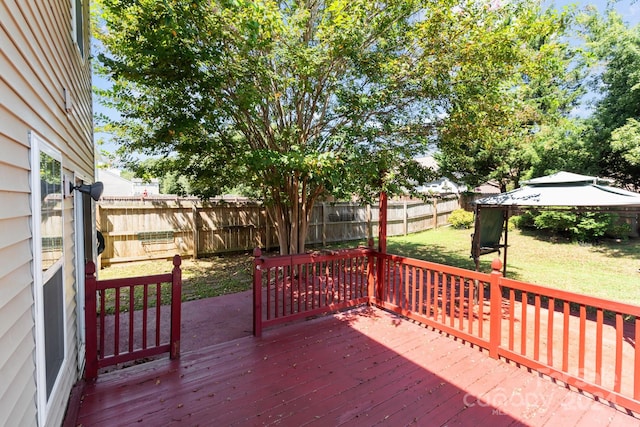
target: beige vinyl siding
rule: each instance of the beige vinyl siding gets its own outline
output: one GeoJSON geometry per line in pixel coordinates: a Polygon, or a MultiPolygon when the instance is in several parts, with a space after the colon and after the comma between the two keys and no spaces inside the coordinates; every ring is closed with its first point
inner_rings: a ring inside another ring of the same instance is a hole
{"type": "MultiPolygon", "coordinates": [[[[35,347],[32,255],[33,239],[40,236],[31,236],[31,182],[29,133],[34,132],[62,154],[63,174],[72,178],[75,172],[90,178],[94,176],[94,161],[90,65],[80,54],[72,35],[71,0],[30,1],[0,0],[0,231],[0,322],[0,426],[28,426],[37,424],[35,347]],[[65,90],[70,94],[71,110],[65,110],[65,90]]],[[[78,378],[77,368],[76,331],[74,220],[73,198],[64,200],[64,260],[66,363],[62,366],[59,391],[52,399],[46,425],[58,426],[62,422],[71,386],[78,378]]],[[[85,0],[85,58],[89,58],[88,4],[85,0]]]]}
{"type": "Polygon", "coordinates": [[[28,160],[28,151],[26,147],[10,143],[0,134],[0,144],[3,152],[14,152],[13,160],[21,167],[15,167],[2,163],[0,167],[2,179],[0,191],[0,257],[3,261],[0,265],[0,379],[0,425],[33,425],[36,420],[36,409],[34,405],[35,387],[33,356],[35,345],[34,337],[32,276],[31,265],[32,256],[31,247],[30,204],[28,171],[22,167],[25,163],[22,156],[28,160]],[[26,424],[21,420],[29,420],[26,424]]]}

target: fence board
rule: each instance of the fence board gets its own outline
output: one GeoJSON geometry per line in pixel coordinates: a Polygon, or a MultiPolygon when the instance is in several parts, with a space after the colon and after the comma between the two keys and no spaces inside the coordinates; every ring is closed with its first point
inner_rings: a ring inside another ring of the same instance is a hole
{"type": "MultiPolygon", "coordinates": [[[[263,206],[258,202],[229,200],[215,200],[204,202],[196,198],[180,198],[165,196],[151,197],[104,197],[98,202],[97,217],[97,226],[104,236],[106,249],[101,256],[101,265],[130,261],[171,258],[175,253],[185,256],[198,257],[228,252],[249,251],[256,247],[271,249],[277,247],[278,242],[274,224],[270,221],[263,206]]],[[[316,203],[311,216],[307,244],[311,246],[348,241],[366,240],[378,234],[378,208],[352,203],[316,203]]],[[[449,213],[461,206],[458,198],[435,199],[429,203],[418,201],[389,201],[387,236],[405,235],[447,224],[449,213]]]]}

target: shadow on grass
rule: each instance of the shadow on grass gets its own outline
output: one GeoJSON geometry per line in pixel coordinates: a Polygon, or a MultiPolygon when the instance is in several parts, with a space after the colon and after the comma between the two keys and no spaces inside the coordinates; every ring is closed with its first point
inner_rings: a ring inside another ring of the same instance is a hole
{"type": "MultiPolygon", "coordinates": [[[[634,261],[640,260],[640,238],[630,238],[625,240],[608,238],[603,238],[596,242],[592,242],[578,243],[582,246],[590,246],[594,252],[600,253],[606,256],[620,258],[628,258],[634,261]]],[[[575,242],[566,237],[554,235],[538,230],[521,229],[520,232],[523,236],[527,236],[536,240],[552,244],[563,245],[573,245],[575,242]]]]}
{"type": "MultiPolygon", "coordinates": [[[[475,264],[472,258],[468,256],[461,255],[459,251],[452,250],[443,245],[431,244],[427,245],[403,242],[399,243],[390,242],[388,245],[388,252],[393,254],[437,263],[469,270],[475,270],[475,264]]],[[[491,272],[491,264],[494,258],[500,258],[502,261],[503,252],[483,255],[480,259],[479,271],[486,273],[491,272]]],[[[507,277],[513,279],[517,280],[521,277],[516,268],[507,266],[507,277]]]]}

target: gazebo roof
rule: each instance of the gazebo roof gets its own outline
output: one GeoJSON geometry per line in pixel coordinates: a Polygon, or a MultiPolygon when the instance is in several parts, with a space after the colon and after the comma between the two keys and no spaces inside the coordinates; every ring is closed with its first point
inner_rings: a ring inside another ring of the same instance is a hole
{"type": "Polygon", "coordinates": [[[625,207],[640,206],[640,194],[607,185],[609,181],[601,178],[564,172],[559,172],[554,174],[526,181],[524,186],[515,190],[483,198],[474,202],[477,206],[484,207],[516,206],[580,207],[625,207]]]}

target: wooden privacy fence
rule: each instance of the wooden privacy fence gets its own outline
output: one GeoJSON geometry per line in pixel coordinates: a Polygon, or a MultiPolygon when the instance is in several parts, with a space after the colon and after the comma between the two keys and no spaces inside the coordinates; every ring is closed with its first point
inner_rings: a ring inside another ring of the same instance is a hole
{"type": "Polygon", "coordinates": [[[176,254],[173,259],[173,269],[171,273],[147,276],[102,280],[96,280],[94,263],[90,261],[86,264],[85,293],[86,356],[85,379],[96,379],[99,368],[136,360],[168,352],[172,359],[179,357],[180,351],[181,291],[181,258],[176,254]]]}
{"type": "Polygon", "coordinates": [[[489,274],[363,249],[297,257],[264,257],[257,251],[254,263],[254,333],[259,336],[263,327],[341,308],[366,301],[445,332],[488,350],[491,357],[511,360],[605,400],[636,412],[640,411],[640,313],[640,307],[563,291],[504,278],[501,273],[501,262],[497,258],[492,264],[493,272],[489,274]]]}
{"type": "MultiPolygon", "coordinates": [[[[126,197],[103,197],[97,205],[97,227],[104,237],[106,248],[99,259],[102,265],[121,262],[167,258],[176,253],[196,258],[200,256],[239,251],[249,251],[256,247],[271,249],[277,247],[278,242],[274,224],[269,220],[264,207],[259,203],[247,201],[222,200],[203,202],[195,198],[158,197],[154,198],[126,197]]],[[[307,245],[321,245],[344,241],[367,240],[378,233],[378,209],[353,203],[317,203],[312,212],[307,241],[307,245]]],[[[460,207],[459,198],[433,199],[431,203],[416,201],[393,201],[388,204],[387,236],[402,235],[425,230],[447,224],[449,214],[460,207]]]]}

